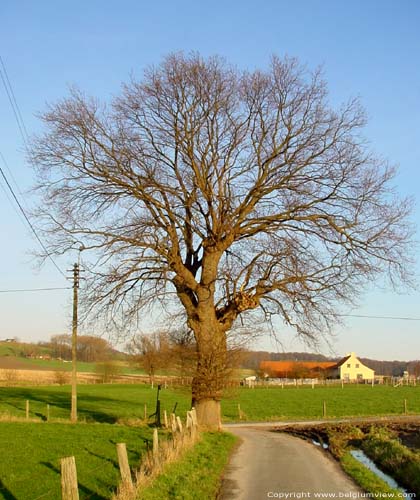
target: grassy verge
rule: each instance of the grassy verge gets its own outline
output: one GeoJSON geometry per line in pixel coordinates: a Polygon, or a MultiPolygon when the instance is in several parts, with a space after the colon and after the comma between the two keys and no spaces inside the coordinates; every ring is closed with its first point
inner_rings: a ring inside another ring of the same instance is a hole
{"type": "Polygon", "coordinates": [[[340,462],[345,472],[354,479],[357,484],[365,491],[374,495],[383,494],[391,495],[388,498],[400,498],[398,496],[401,492],[391,488],[381,479],[356,459],[348,452],[347,452],[341,457],[340,462]]]}
{"type": "Polygon", "coordinates": [[[403,486],[410,492],[415,493],[418,497],[420,494],[420,453],[410,450],[401,444],[391,432],[385,429],[374,427],[362,442],[362,448],[369,457],[385,472],[391,475],[403,486]]]}
{"type": "Polygon", "coordinates": [[[78,476],[80,498],[102,500],[109,498],[116,489],[120,480],[116,447],[116,443],[126,442],[131,467],[138,467],[141,455],[147,450],[145,440],[151,440],[152,430],[146,427],[127,427],[119,425],[97,424],[54,424],[11,422],[1,422],[0,429],[0,498],[9,499],[32,499],[55,500],[61,497],[60,488],[60,458],[67,456],[75,456],[78,476]]]}
{"type": "Polygon", "coordinates": [[[366,491],[373,494],[388,493],[393,497],[397,498],[401,496],[401,491],[392,488],[380,478],[350,454],[349,450],[353,448],[362,449],[377,466],[381,470],[393,478],[410,493],[420,494],[420,454],[405,447],[396,439],[396,435],[387,428],[374,426],[363,430],[356,426],[343,425],[341,426],[327,426],[326,431],[329,437],[330,451],[340,462],[344,470],[366,491]]]}
{"type": "Polygon", "coordinates": [[[185,500],[208,499],[215,499],[221,484],[221,476],[237,438],[231,434],[218,432],[213,433],[207,432],[202,434],[201,438],[194,448],[186,452],[181,460],[165,466],[161,475],[156,478],[151,484],[139,493],[138,500],[144,500],[181,499],[185,500]]]}

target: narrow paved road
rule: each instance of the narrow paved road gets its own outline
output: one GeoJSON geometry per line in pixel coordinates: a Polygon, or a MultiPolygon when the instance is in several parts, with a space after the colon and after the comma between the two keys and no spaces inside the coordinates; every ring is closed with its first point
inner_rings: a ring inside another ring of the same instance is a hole
{"type": "Polygon", "coordinates": [[[272,432],[263,428],[237,427],[233,426],[225,429],[241,438],[241,444],[233,455],[226,471],[221,491],[220,500],[261,500],[269,498],[279,498],[286,500],[309,498],[328,498],[316,495],[320,493],[335,493],[337,498],[355,498],[359,489],[344,473],[336,463],[323,450],[301,439],[280,433],[272,432]]]}

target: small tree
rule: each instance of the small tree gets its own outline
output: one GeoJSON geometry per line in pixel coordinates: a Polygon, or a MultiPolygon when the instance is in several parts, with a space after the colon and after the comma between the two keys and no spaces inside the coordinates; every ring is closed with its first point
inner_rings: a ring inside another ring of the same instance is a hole
{"type": "Polygon", "coordinates": [[[90,306],[113,321],[136,319],[142,307],[176,297],[183,308],[197,345],[197,364],[191,391],[200,423],[217,427],[220,417],[220,404],[227,361],[227,333],[250,312],[261,310],[266,320],[277,314],[309,341],[326,332],[336,319],[337,304],[350,303],[366,285],[385,272],[394,283],[407,281],[410,250],[409,201],[398,199],[391,186],[394,169],[370,152],[360,135],[366,119],[357,100],[351,100],[335,111],[327,102],[327,88],[319,71],[309,73],[294,60],[274,57],[268,70],[238,71],[217,57],[204,59],[198,55],[168,55],[159,66],[147,70],[142,81],[130,81],[109,108],[77,91],[48,109],[42,117],[47,131],[33,143],[32,163],[39,168],[39,189],[45,194],[38,213],[50,242],[49,252],[61,254],[74,248],[74,240],[82,240],[85,248],[94,254],[87,290],[90,306]]]}
{"type": "Polygon", "coordinates": [[[160,369],[166,367],[170,354],[167,337],[164,333],[159,332],[147,335],[143,334],[139,335],[129,343],[128,348],[133,360],[139,367],[144,369],[149,376],[151,384],[153,382],[156,372],[160,369]]]}

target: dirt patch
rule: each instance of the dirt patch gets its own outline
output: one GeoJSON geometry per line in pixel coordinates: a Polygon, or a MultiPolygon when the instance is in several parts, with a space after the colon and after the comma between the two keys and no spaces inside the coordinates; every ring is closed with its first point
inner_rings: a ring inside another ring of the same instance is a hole
{"type": "MultiPolygon", "coordinates": [[[[44,369],[34,364],[19,360],[19,358],[12,356],[0,356],[0,369],[17,370],[34,370],[41,371],[44,369]]],[[[48,370],[48,368],[45,369],[48,370]]]]}
{"type": "Polygon", "coordinates": [[[0,370],[27,370],[46,371],[50,371],[51,368],[36,365],[36,364],[26,361],[20,361],[19,357],[11,356],[0,356],[0,370]]]}
{"type": "Polygon", "coordinates": [[[363,433],[367,433],[372,425],[381,426],[396,432],[403,445],[415,451],[420,451],[420,417],[403,417],[396,419],[379,419],[357,420],[350,424],[346,423],[342,423],[335,424],[331,423],[325,424],[301,425],[291,425],[275,429],[276,432],[285,432],[312,442],[318,443],[322,446],[329,445],[329,436],[331,432],[338,433],[342,429],[349,425],[360,429],[363,433]]]}

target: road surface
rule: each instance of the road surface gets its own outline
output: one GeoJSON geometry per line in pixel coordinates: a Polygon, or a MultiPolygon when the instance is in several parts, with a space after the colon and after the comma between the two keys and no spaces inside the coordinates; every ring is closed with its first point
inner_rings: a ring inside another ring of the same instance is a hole
{"type": "Polygon", "coordinates": [[[321,496],[320,493],[326,493],[335,494],[337,499],[356,498],[360,490],[325,451],[314,445],[303,440],[286,434],[273,432],[263,427],[241,427],[229,426],[228,431],[238,436],[242,441],[233,456],[225,473],[219,500],[260,500],[272,498],[287,500],[310,498],[334,498],[334,496],[321,496]]]}

